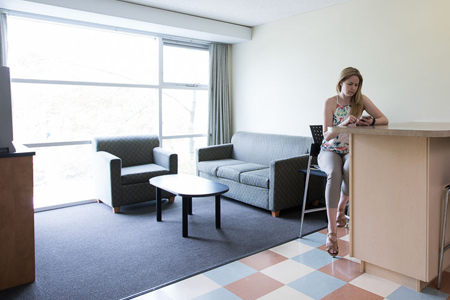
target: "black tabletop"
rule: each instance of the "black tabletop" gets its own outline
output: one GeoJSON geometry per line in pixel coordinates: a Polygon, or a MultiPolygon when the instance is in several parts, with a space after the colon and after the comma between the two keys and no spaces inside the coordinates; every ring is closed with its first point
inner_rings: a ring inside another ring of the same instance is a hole
{"type": "Polygon", "coordinates": [[[216,195],[225,193],[229,190],[228,186],[203,178],[192,175],[178,174],[173,174],[169,175],[164,175],[155,177],[150,179],[150,184],[167,191],[180,196],[193,197],[203,197],[216,195]]]}

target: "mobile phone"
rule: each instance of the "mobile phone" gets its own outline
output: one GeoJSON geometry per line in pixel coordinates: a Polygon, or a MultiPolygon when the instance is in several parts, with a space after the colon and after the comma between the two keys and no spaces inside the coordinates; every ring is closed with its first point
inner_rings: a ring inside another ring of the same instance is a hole
{"type": "Polygon", "coordinates": [[[366,115],[361,117],[361,118],[367,119],[368,120],[372,118],[370,115],[366,115]]]}

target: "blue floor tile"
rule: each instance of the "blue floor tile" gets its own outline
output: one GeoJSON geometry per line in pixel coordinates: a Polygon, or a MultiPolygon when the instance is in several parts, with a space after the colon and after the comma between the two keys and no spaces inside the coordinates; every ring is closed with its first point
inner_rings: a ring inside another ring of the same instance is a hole
{"type": "Polygon", "coordinates": [[[444,300],[448,298],[449,294],[444,293],[438,290],[432,289],[428,287],[424,288],[421,293],[411,289],[404,286],[402,286],[385,298],[391,300],[402,300],[406,299],[411,300],[444,300]]]}
{"type": "Polygon", "coordinates": [[[319,269],[337,260],[337,258],[334,258],[330,256],[327,252],[317,249],[313,249],[309,251],[295,257],[291,258],[291,259],[296,261],[300,263],[315,269],[319,269]]]}
{"type": "Polygon", "coordinates": [[[215,269],[209,271],[203,274],[210,279],[222,286],[224,286],[238,280],[253,274],[257,272],[257,271],[250,267],[238,261],[233,262],[215,269]]]}
{"type": "Polygon", "coordinates": [[[312,234],[310,234],[301,238],[299,238],[296,240],[302,243],[314,247],[319,247],[325,244],[326,242],[326,236],[327,235],[316,232],[312,234]]]}
{"type": "Polygon", "coordinates": [[[346,282],[333,277],[319,271],[315,271],[294,281],[288,284],[288,286],[314,299],[320,299],[324,297],[338,289],[347,284],[346,282]]]}
{"type": "Polygon", "coordinates": [[[241,300],[243,299],[239,297],[222,287],[218,289],[201,296],[193,299],[195,300],[241,300]]]}

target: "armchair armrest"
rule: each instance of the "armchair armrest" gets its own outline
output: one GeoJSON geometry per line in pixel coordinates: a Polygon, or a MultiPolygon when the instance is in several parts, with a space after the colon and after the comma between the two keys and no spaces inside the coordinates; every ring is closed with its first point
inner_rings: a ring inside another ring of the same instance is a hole
{"type": "Polygon", "coordinates": [[[159,165],[169,170],[171,175],[172,174],[177,174],[178,172],[178,157],[176,153],[167,150],[160,147],[155,147],[153,150],[153,155],[155,164],[159,165]]]}
{"type": "Polygon", "coordinates": [[[289,158],[271,161],[270,166],[270,178],[269,180],[270,184],[269,207],[270,211],[277,211],[285,208],[286,207],[292,207],[297,205],[301,205],[303,197],[304,187],[304,174],[300,172],[300,169],[306,169],[308,163],[309,155],[305,153],[305,155],[289,158]]]}
{"type": "Polygon", "coordinates": [[[209,146],[202,148],[197,149],[196,162],[215,160],[226,159],[231,158],[233,149],[233,143],[230,143],[226,144],[209,146]]]}
{"type": "Polygon", "coordinates": [[[112,206],[112,203],[109,203],[114,196],[119,194],[120,192],[121,174],[122,162],[120,158],[107,152],[103,151],[94,152],[93,161],[93,169],[95,186],[95,190],[97,199],[107,203],[112,206]]]}

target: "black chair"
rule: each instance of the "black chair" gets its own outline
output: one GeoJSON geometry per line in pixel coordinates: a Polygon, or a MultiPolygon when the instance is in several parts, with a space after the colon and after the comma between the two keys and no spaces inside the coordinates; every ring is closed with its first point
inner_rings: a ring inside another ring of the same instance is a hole
{"type": "Polygon", "coordinates": [[[323,129],[322,125],[310,125],[311,130],[313,138],[313,142],[310,147],[308,164],[307,168],[299,171],[306,174],[305,179],[305,184],[303,200],[301,221],[300,232],[300,237],[302,237],[302,233],[304,217],[305,213],[311,213],[326,210],[326,207],[311,208],[307,209],[306,208],[308,188],[309,186],[310,176],[316,176],[323,177],[326,185],[327,176],[325,172],[320,169],[318,165],[312,165],[313,158],[317,159],[318,154],[319,155],[323,138],[323,129]]]}
{"type": "Polygon", "coordinates": [[[441,283],[442,272],[443,258],[444,252],[450,249],[450,245],[448,245],[444,247],[445,243],[446,227],[447,222],[448,206],[450,189],[450,185],[447,185],[446,188],[447,190],[445,202],[444,209],[443,219],[441,231],[441,239],[440,252],[438,281],[437,288],[440,289],[441,283]]]}

